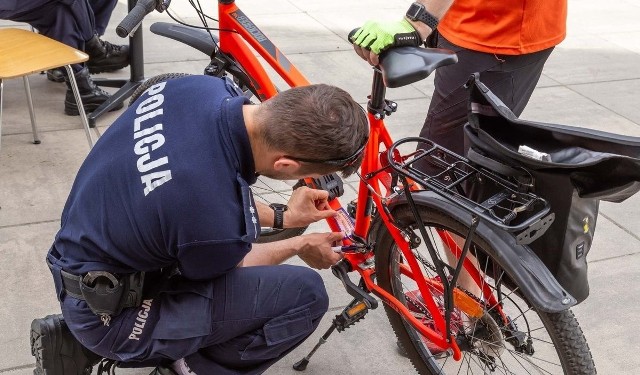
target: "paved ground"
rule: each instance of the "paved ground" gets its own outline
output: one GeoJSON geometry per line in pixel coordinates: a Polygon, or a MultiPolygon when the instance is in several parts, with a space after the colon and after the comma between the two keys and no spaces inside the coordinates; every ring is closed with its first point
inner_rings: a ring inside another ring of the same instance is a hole
{"type": "MultiPolygon", "coordinates": [[[[59,310],[52,291],[53,285],[42,259],[59,225],[59,217],[74,176],[89,148],[78,118],[63,116],[64,85],[48,82],[44,76],[32,76],[31,81],[43,144],[36,146],[30,143],[30,126],[21,79],[5,82],[2,148],[0,152],[0,288],[3,302],[0,306],[0,374],[22,375],[33,372],[34,360],[29,353],[28,334],[30,320],[59,310]]],[[[599,1],[593,0],[571,0],[569,8],[569,35],[552,55],[523,118],[574,125],[640,136],[639,88],[640,81],[640,0],[599,1]]],[[[591,294],[589,299],[574,309],[589,341],[600,374],[637,374],[640,367],[637,304],[640,294],[637,287],[640,275],[640,195],[620,204],[602,204],[595,242],[589,255],[591,294]]],[[[299,0],[238,0],[239,4],[311,81],[334,84],[345,88],[363,103],[370,87],[370,69],[351,50],[345,39],[347,32],[369,18],[394,18],[402,14],[411,1],[299,0]]],[[[317,353],[307,371],[311,374],[341,374],[352,373],[391,374],[414,373],[408,362],[395,354],[395,341],[381,309],[371,313],[364,321],[342,334],[337,334],[317,353]]],[[[146,77],[172,71],[199,73],[206,64],[206,57],[175,42],[152,35],[147,29],[152,20],[167,19],[165,15],[155,15],[144,25],[146,77]]],[[[388,97],[398,102],[401,110],[387,121],[394,136],[415,135],[421,126],[432,88],[431,79],[404,88],[390,90],[388,97]]],[[[331,296],[331,312],[317,331],[323,331],[329,326],[329,318],[349,302],[338,282],[327,272],[322,272],[331,296]]],[[[308,351],[317,340],[317,334],[270,370],[268,374],[292,374],[291,365],[308,351]]],[[[118,41],[113,29],[126,10],[126,1],[120,0],[106,39],[118,41]]],[[[184,19],[192,19],[186,0],[174,0],[172,6],[184,19]]],[[[103,132],[119,113],[112,113],[99,119],[98,125],[103,132]]],[[[125,70],[105,77],[129,77],[125,70]]],[[[214,1],[204,9],[215,15],[214,1]]],[[[149,371],[139,370],[121,373],[144,374],[149,371]]],[[[0,27],[17,25],[2,20],[0,27]]]]}

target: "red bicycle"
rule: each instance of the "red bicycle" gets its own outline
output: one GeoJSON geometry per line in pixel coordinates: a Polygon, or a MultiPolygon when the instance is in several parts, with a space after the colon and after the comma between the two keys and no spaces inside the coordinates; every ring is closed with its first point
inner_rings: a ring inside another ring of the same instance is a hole
{"type": "MultiPolygon", "coordinates": [[[[332,322],[331,326],[308,356],[293,366],[297,370],[304,370],[314,352],[335,330],[341,331],[359,321],[382,301],[399,343],[420,374],[489,373],[596,374],[595,367],[585,338],[570,308],[577,301],[565,292],[544,264],[526,244],[543,234],[552,214],[545,200],[529,192],[518,182],[477,165],[423,138],[408,138],[393,142],[383,120],[397,110],[397,104],[385,98],[386,88],[404,86],[425,78],[438,67],[458,61],[454,53],[445,50],[403,47],[387,51],[373,72],[372,91],[367,107],[370,126],[370,135],[361,169],[357,199],[346,207],[341,205],[342,182],[337,175],[302,180],[297,183],[329,191],[331,207],[340,213],[339,218],[327,220],[331,230],[349,233],[341,248],[345,258],[332,268],[333,274],[340,279],[353,300],[332,322]],[[495,195],[477,202],[464,194],[467,184],[490,185],[495,195]],[[426,161],[435,171],[427,174],[415,166],[426,161]],[[354,274],[360,277],[357,283],[350,279],[354,274]]],[[[218,0],[218,19],[204,15],[198,1],[192,2],[204,26],[156,23],[151,26],[151,31],[196,48],[212,58],[203,74],[232,78],[247,95],[262,100],[278,94],[278,89],[254,53],[258,53],[289,86],[309,85],[308,81],[237,5],[234,0],[218,0]],[[208,27],[209,21],[217,21],[217,27],[208,27]]],[[[118,30],[125,36],[153,9],[164,10],[169,4],[155,0],[142,0],[118,30]]],[[[287,198],[288,185],[265,179],[254,191],[255,196],[268,202],[287,198]]],[[[261,241],[277,240],[301,234],[305,227],[279,231],[263,228],[261,241]]],[[[171,73],[151,78],[133,94],[132,101],[154,83],[184,75],[171,73]]]]}

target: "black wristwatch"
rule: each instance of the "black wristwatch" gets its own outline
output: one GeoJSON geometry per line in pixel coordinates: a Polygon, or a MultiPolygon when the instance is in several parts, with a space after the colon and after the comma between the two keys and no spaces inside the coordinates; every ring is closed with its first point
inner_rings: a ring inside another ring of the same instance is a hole
{"type": "Polygon", "coordinates": [[[406,13],[407,18],[413,21],[418,21],[423,23],[430,27],[433,31],[438,27],[439,20],[425,9],[424,5],[423,5],[414,1],[409,8],[406,13]]]}
{"type": "Polygon", "coordinates": [[[276,229],[283,229],[284,213],[288,208],[288,206],[284,204],[278,203],[272,203],[268,206],[274,210],[274,221],[273,228],[276,229]]]}

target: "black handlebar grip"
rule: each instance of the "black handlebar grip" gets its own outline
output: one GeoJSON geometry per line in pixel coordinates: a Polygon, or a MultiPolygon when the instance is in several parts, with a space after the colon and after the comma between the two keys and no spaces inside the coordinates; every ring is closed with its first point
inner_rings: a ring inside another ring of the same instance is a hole
{"type": "Polygon", "coordinates": [[[140,23],[146,15],[152,12],[155,8],[156,4],[156,0],[139,0],[134,7],[127,15],[119,24],[116,28],[117,35],[123,38],[127,37],[140,23]]]}
{"type": "Polygon", "coordinates": [[[352,45],[354,42],[352,40],[353,35],[361,28],[356,28],[352,30],[351,30],[348,35],[348,40],[352,45]]]}

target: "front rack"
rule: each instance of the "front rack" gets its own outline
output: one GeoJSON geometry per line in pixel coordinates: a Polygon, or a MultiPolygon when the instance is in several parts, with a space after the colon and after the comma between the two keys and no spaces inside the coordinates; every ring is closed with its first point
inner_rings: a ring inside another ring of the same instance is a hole
{"type": "Polygon", "coordinates": [[[529,192],[528,186],[498,174],[488,169],[472,166],[469,160],[450,151],[425,138],[417,137],[409,137],[397,141],[388,149],[387,156],[389,165],[398,175],[421,185],[474,215],[507,231],[514,232],[537,226],[540,219],[549,213],[550,207],[546,200],[529,192]],[[403,156],[398,148],[417,150],[403,156]]]}

